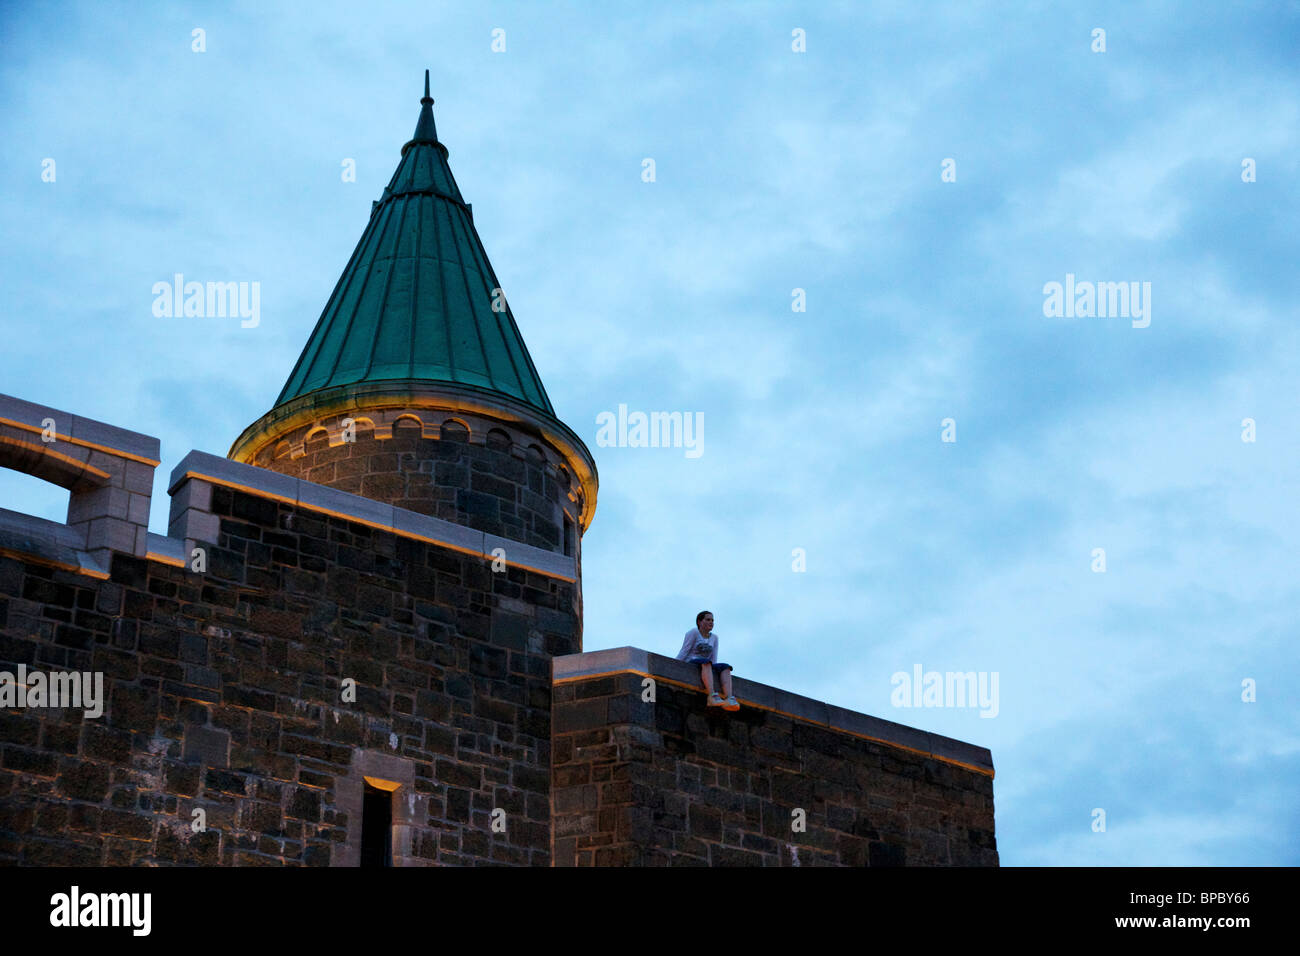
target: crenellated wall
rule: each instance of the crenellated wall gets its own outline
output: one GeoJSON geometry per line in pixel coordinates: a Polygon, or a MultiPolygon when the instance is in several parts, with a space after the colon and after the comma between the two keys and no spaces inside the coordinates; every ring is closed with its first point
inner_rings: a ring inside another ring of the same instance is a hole
{"type": "Polygon", "coordinates": [[[370,775],[398,785],[393,834],[395,862],[406,865],[492,863],[545,866],[549,861],[549,659],[579,648],[570,582],[517,567],[495,574],[483,557],[217,485],[208,504],[220,528],[206,549],[204,573],[121,554],[114,555],[108,581],[0,555],[0,670],[91,671],[104,673],[106,707],[98,719],[69,708],[0,709],[0,861],[28,864],[124,864],[155,863],[344,865],[358,860],[362,779],[370,775]],[[505,833],[493,832],[489,815],[499,807],[509,815],[505,833]],[[206,832],[189,829],[196,808],[206,813],[206,832]],[[354,700],[345,695],[344,680],[356,681],[354,700]]]}
{"type": "Polygon", "coordinates": [[[0,513],[0,673],[73,672],[103,675],[102,715],[77,706],[0,706],[0,863],[35,865],[88,864],[355,865],[360,859],[362,795],[367,783],[392,792],[392,854],[397,865],[465,864],[544,865],[549,864],[550,657],[581,650],[574,558],[273,472],[194,451],[171,474],[171,536],[150,535],[146,554],[109,550],[105,561],[94,560],[73,528],[20,515],[0,513]],[[505,829],[492,826],[493,811],[504,812],[505,829]]]}

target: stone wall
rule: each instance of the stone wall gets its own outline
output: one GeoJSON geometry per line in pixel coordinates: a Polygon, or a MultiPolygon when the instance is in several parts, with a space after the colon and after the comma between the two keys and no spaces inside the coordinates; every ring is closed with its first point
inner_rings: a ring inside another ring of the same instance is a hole
{"type": "Polygon", "coordinates": [[[0,554],[0,670],[99,671],[104,675],[105,712],[97,719],[72,709],[0,708],[0,863],[36,865],[178,863],[245,865],[328,865],[356,862],[362,777],[370,774],[395,783],[394,853],[397,864],[549,864],[550,657],[580,650],[572,582],[513,566],[497,574],[483,558],[255,494],[215,486],[202,504],[185,501],[190,544],[206,548],[204,573],[146,558],[114,553],[108,580],[0,554]],[[200,513],[220,527],[210,545],[196,537],[200,513]],[[356,680],[356,702],[342,700],[343,679],[356,680]],[[206,832],[191,830],[195,808],[206,812],[206,832]],[[505,833],[492,831],[491,813],[504,809],[505,833]]]}
{"type": "Polygon", "coordinates": [[[421,422],[413,411],[381,427],[356,412],[354,441],[342,440],[342,415],[297,430],[288,438],[262,450],[255,461],[259,466],[285,474],[563,554],[573,554],[578,545],[576,527],[582,505],[576,481],[560,461],[560,456],[525,436],[509,432],[506,425],[461,414],[477,428],[473,435],[457,420],[421,422]]]}
{"type": "Polygon", "coordinates": [[[870,866],[996,865],[991,757],[986,749],[845,710],[739,678],[734,691],[744,706],[736,713],[707,707],[693,666],[635,649],[624,648],[555,659],[552,787],[555,865],[870,866]],[[805,831],[795,830],[795,810],[804,810],[805,831]],[[654,681],[654,701],[645,701],[647,677],[654,681]]]}
{"type": "MultiPolygon", "coordinates": [[[[0,395],[1,464],[57,481],[72,491],[68,525],[0,509],[0,865],[356,865],[363,856],[363,807],[378,808],[396,865],[997,865],[988,750],[739,679],[740,713],[707,710],[692,666],[632,648],[581,654],[580,547],[557,549],[497,532],[527,533],[528,525],[447,519],[404,505],[453,498],[407,494],[439,462],[463,467],[442,490],[481,492],[483,475],[511,483],[516,505],[537,483],[518,431],[505,440],[480,427],[481,445],[443,427],[436,439],[392,417],[327,462],[328,442],[306,442],[274,471],[193,451],[173,470],[168,535],[146,531],[157,440],[0,395]],[[87,702],[12,701],[15,685],[37,673],[85,673],[102,680],[101,714],[87,702]],[[336,467],[356,452],[370,476],[393,473],[373,456],[393,455],[407,483],[395,501],[360,477],[362,496],[312,480],[352,481],[336,467]],[[135,533],[102,536],[93,523],[105,517],[132,521],[135,533]]],[[[578,479],[550,458],[568,439],[556,432],[541,482],[543,496],[587,522],[596,492],[594,464],[570,448],[578,479]]]]}

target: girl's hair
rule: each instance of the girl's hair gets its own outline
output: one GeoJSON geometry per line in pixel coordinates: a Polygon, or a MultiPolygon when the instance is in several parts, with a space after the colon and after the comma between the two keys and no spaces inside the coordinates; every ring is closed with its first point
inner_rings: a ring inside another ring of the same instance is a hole
{"type": "Polygon", "coordinates": [[[705,610],[698,613],[696,619],[697,627],[702,620],[704,616],[712,614],[712,611],[705,610]]]}

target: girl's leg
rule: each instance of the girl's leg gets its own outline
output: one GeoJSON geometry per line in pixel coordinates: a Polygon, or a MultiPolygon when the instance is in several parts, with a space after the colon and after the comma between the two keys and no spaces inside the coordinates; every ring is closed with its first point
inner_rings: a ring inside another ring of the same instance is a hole
{"type": "Polygon", "coordinates": [[[722,693],[722,697],[727,698],[732,697],[732,670],[729,668],[723,670],[721,675],[722,693]]]}
{"type": "Polygon", "coordinates": [[[701,677],[707,694],[712,695],[714,691],[712,668],[710,664],[706,662],[700,665],[701,673],[701,677]]]}

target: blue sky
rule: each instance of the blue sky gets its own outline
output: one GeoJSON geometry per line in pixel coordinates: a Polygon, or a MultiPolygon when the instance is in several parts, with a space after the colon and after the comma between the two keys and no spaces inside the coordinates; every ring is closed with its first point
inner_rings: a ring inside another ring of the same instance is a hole
{"type": "MultiPolygon", "coordinates": [[[[1004,865],[1300,864],[1300,727],[1297,654],[1298,235],[1300,10],[1285,4],[689,4],[610,9],[597,4],[323,4],[5,5],[0,14],[0,201],[5,227],[0,391],[160,437],[163,450],[151,524],[166,530],[166,474],[192,447],[219,454],[275,400],[415,126],[424,68],[431,69],[438,133],[557,414],[589,444],[600,469],[600,504],[584,543],[585,649],[635,645],[673,654],[702,606],[715,611],[722,652],[741,676],[989,747],[994,754],[998,844],[1004,865]],[[178,272],[197,280],[260,282],[262,321],[154,318],[152,285],[178,272]],[[704,452],[596,446],[596,415],[619,407],[704,414],[704,452]],[[1150,327],[1119,317],[1045,318],[1043,286],[1072,274],[1081,280],[1151,282],[1150,327]],[[892,707],[892,674],[923,669],[998,673],[1000,710],[892,707]],[[191,52],[193,28],[206,30],[206,53],[191,52]],[[42,159],[56,160],[56,182],[41,182],[42,159]],[[1257,702],[1241,701],[1243,679],[1257,681],[1257,702]],[[807,312],[792,312],[793,289],[806,290],[807,312]],[[806,31],[806,53],[791,51],[793,29],[806,31]],[[1106,832],[1092,831],[1093,808],[1106,810],[1106,832]],[[1244,158],[1255,160],[1257,182],[1242,182],[1244,158]]],[[[0,505],[62,520],[67,493],[0,471],[0,505]]]]}

